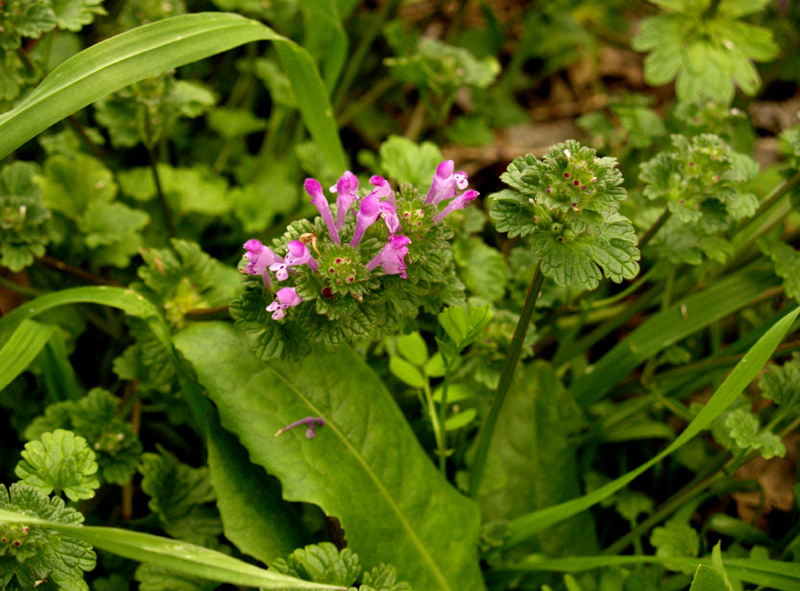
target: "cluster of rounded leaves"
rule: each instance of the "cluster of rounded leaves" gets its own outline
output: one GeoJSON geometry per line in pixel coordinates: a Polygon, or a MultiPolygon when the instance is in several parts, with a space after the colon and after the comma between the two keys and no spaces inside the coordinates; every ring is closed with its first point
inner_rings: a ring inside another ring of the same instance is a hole
{"type": "Polygon", "coordinates": [[[302,220],[291,224],[282,237],[267,246],[255,239],[246,242],[242,265],[244,291],[231,307],[231,315],[254,338],[257,352],[264,359],[278,357],[296,358],[309,352],[317,344],[331,350],[344,343],[379,338],[395,329],[403,319],[415,316],[421,306],[436,313],[444,305],[464,305],[464,286],[455,276],[447,226],[439,222],[453,210],[460,209],[479,195],[476,190],[466,190],[468,181],[466,173],[454,171],[454,162],[449,160],[439,164],[428,194],[423,195],[410,185],[402,185],[397,195],[386,180],[377,175],[369,179],[374,188],[365,195],[359,194],[357,177],[348,170],[330,190],[336,197],[336,204],[329,204],[320,183],[314,179],[306,179],[305,190],[321,214],[312,221],[302,220]]]}
{"type": "Polygon", "coordinates": [[[594,149],[583,147],[575,140],[553,146],[541,161],[529,154],[513,161],[501,178],[510,187],[492,196],[494,200],[490,216],[497,222],[497,231],[508,232],[510,237],[529,235],[534,257],[540,262],[542,273],[562,286],[576,285],[584,289],[594,289],[604,274],[617,283],[638,275],[640,255],[634,228],[630,220],[618,213],[619,203],[627,196],[615,157],[598,158],[594,149]]]}

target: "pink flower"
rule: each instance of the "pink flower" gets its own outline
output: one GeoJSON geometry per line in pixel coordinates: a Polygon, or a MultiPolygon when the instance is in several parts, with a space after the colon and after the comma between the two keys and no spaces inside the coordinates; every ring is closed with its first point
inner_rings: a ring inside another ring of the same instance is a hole
{"type": "Polygon", "coordinates": [[[357,192],[359,183],[357,177],[349,171],[346,171],[335,186],[331,187],[330,191],[337,194],[337,213],[336,226],[337,230],[341,230],[345,223],[345,217],[353,203],[358,201],[358,197],[357,192]]]}
{"type": "Polygon", "coordinates": [[[245,255],[248,262],[244,269],[244,272],[255,275],[261,275],[263,279],[265,286],[269,288],[272,284],[268,270],[271,264],[283,262],[283,258],[277,255],[269,248],[265,246],[257,239],[250,239],[243,245],[247,251],[245,255]]]}
{"type": "Polygon", "coordinates": [[[287,308],[296,306],[302,302],[302,298],[297,294],[295,288],[286,287],[277,291],[276,296],[276,300],[267,306],[266,310],[269,312],[273,312],[272,319],[279,320],[285,316],[285,311],[287,308]]]}
{"type": "Polygon", "coordinates": [[[455,210],[461,209],[465,207],[466,203],[476,198],[480,194],[474,190],[469,190],[461,195],[457,196],[440,212],[434,217],[434,222],[437,223],[439,222],[450,213],[455,210]]]}
{"type": "Polygon", "coordinates": [[[311,177],[305,180],[305,190],[311,197],[311,203],[316,206],[328,229],[331,238],[336,244],[340,244],[340,240],[336,226],[329,208],[329,205],[319,182],[311,177]]]}
{"type": "Polygon", "coordinates": [[[454,198],[457,194],[458,189],[463,190],[468,186],[468,178],[465,172],[454,172],[454,162],[451,160],[441,162],[434,175],[430,190],[424,203],[437,205],[441,201],[454,198]]]}
{"type": "Polygon", "coordinates": [[[399,274],[401,278],[407,279],[406,268],[404,258],[408,253],[408,245],[411,241],[408,237],[401,235],[395,236],[393,235],[389,241],[384,247],[366,266],[370,271],[374,269],[378,266],[382,266],[386,274],[399,274]]]}

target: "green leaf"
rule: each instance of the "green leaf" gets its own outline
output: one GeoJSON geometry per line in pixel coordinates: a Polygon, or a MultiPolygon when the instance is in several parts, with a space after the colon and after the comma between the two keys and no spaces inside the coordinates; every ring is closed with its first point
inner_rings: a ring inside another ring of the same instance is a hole
{"type": "MultiPolygon", "coordinates": [[[[580,413],[551,368],[546,362],[539,361],[525,367],[521,379],[515,381],[500,412],[490,445],[481,486],[477,496],[484,522],[515,519],[529,513],[581,496],[581,488],[577,466],[576,447],[571,436],[579,427],[580,413]]],[[[585,513],[539,533],[531,548],[553,555],[564,553],[578,553],[597,550],[597,543],[588,532],[594,530],[591,518],[585,513]]]]}
{"type": "Polygon", "coordinates": [[[757,416],[744,409],[737,409],[730,413],[725,420],[725,427],[729,430],[729,434],[739,448],[751,450],[758,450],[766,460],[776,456],[783,457],[787,451],[779,437],[770,431],[760,431],[760,426],[757,416]]]}
{"type": "Polygon", "coordinates": [[[419,368],[399,357],[390,357],[389,368],[393,375],[406,384],[413,388],[420,389],[424,388],[426,383],[425,378],[419,368]]]}
{"type": "Polygon", "coordinates": [[[333,89],[347,57],[348,39],[342,23],[338,5],[334,0],[301,0],[297,3],[302,7],[305,16],[306,38],[303,45],[312,55],[316,55],[321,58],[323,65],[322,69],[325,82],[329,89],[333,89]]]}
{"type": "Polygon", "coordinates": [[[173,456],[165,451],[161,454],[145,453],[142,457],[139,470],[143,477],[141,485],[143,491],[151,497],[148,505],[151,510],[158,515],[164,530],[173,537],[202,545],[222,533],[222,524],[215,510],[205,505],[216,501],[216,494],[211,484],[208,467],[193,468],[181,463],[173,456]]]}
{"type": "Polygon", "coordinates": [[[397,337],[396,342],[397,349],[403,357],[418,367],[424,367],[428,360],[428,353],[427,346],[424,340],[421,336],[419,332],[415,332],[397,337]]]}
{"type": "Polygon", "coordinates": [[[87,246],[95,251],[92,255],[93,263],[101,265],[105,264],[123,268],[128,266],[132,257],[136,255],[143,242],[140,232],[150,221],[150,215],[140,210],[134,209],[120,202],[108,203],[100,201],[95,201],[89,204],[78,224],[79,230],[84,233],[84,240],[87,246]]]}
{"type": "Polygon", "coordinates": [[[92,23],[94,19],[95,15],[106,15],[107,13],[101,6],[103,0],[52,0],[53,9],[55,14],[56,24],[61,29],[67,29],[73,31],[78,31],[84,26],[92,23]]]}
{"type": "Polygon", "coordinates": [[[307,128],[322,152],[342,171],[348,167],[325,87],[308,52],[260,23],[229,13],[201,13],[174,17],[142,26],[92,46],[60,65],[30,94],[13,109],[0,116],[0,159],[53,124],[102,97],[137,81],[256,40],[270,40],[274,42],[281,62],[297,93],[298,105],[307,128]]]}
{"type": "Polygon", "coordinates": [[[268,564],[307,542],[307,535],[297,521],[294,508],[281,498],[281,488],[278,480],[267,474],[262,467],[252,464],[245,449],[234,436],[223,429],[219,424],[217,416],[209,422],[209,431],[206,441],[208,449],[208,464],[210,477],[217,495],[217,504],[223,524],[225,537],[236,545],[239,550],[268,564]]]}
{"type": "Polygon", "coordinates": [[[210,581],[186,574],[179,574],[163,567],[150,564],[141,564],[136,569],[134,577],[139,583],[139,591],[213,591],[220,586],[217,581],[210,581]]]}
{"type": "Polygon", "coordinates": [[[394,135],[380,145],[379,151],[381,162],[381,166],[386,172],[389,178],[393,179],[399,183],[408,183],[416,187],[429,185],[438,165],[445,159],[436,145],[430,142],[425,142],[418,144],[407,138],[394,135]]]}
{"type": "Polygon", "coordinates": [[[0,15],[0,29],[4,33],[0,37],[0,50],[13,51],[20,47],[22,42],[22,37],[38,38],[44,33],[53,29],[56,25],[55,18],[51,2],[47,0],[7,0],[3,7],[3,11],[0,15]]]}
{"type": "Polygon", "coordinates": [[[0,555],[0,588],[34,589],[43,579],[50,579],[62,589],[78,591],[89,591],[83,579],[83,572],[92,570],[96,563],[96,556],[89,544],[68,536],[63,536],[52,529],[33,525],[27,526],[17,522],[4,522],[3,516],[22,517],[23,512],[27,520],[45,519],[77,527],[83,522],[84,516],[75,509],[65,507],[64,501],[58,497],[48,498],[36,488],[16,483],[7,488],[0,483],[0,536],[4,541],[0,555]],[[16,585],[6,586],[16,577],[16,585]]]}
{"type": "MultiPolygon", "coordinates": [[[[706,558],[691,559],[687,558],[666,558],[655,556],[630,555],[628,556],[606,556],[574,557],[558,559],[551,559],[539,556],[530,556],[512,568],[502,569],[508,572],[522,573],[527,572],[566,572],[575,573],[598,568],[642,564],[663,564],[670,563],[686,569],[695,569],[699,564],[713,565],[713,560],[706,558]]],[[[796,564],[771,560],[749,559],[726,559],[725,568],[729,577],[778,591],[796,591],[800,585],[800,576],[796,564]]]]}
{"type": "Polygon", "coordinates": [[[730,276],[715,283],[703,291],[678,302],[661,312],[652,316],[640,325],[620,343],[593,365],[591,373],[580,374],[569,389],[577,401],[583,406],[601,399],[643,362],[659,352],[749,304],[777,283],[773,274],[754,268],[730,276]]]}
{"type": "Polygon", "coordinates": [[[85,439],[65,430],[58,429],[50,433],[44,433],[40,440],[27,443],[21,454],[23,459],[16,466],[15,473],[22,483],[38,488],[44,494],[49,494],[55,491],[57,495],[63,492],[71,501],[92,498],[95,490],[100,484],[95,474],[98,468],[93,450],[89,448],[85,439]]]}
{"type": "Polygon", "coordinates": [[[438,315],[437,319],[457,351],[461,351],[474,341],[494,316],[491,306],[487,304],[481,307],[471,307],[467,309],[459,307],[448,307],[438,315]]]}
{"type": "Polygon", "coordinates": [[[311,583],[262,569],[215,551],[167,538],[122,529],[90,526],[82,527],[53,522],[17,512],[0,509],[0,522],[38,525],[67,534],[83,542],[133,560],[162,566],[176,572],[204,578],[215,581],[248,587],[260,587],[270,589],[325,589],[347,591],[342,587],[311,583]]]}
{"type": "Polygon", "coordinates": [[[49,241],[46,223],[51,215],[44,205],[41,188],[34,183],[34,178],[37,168],[32,164],[25,162],[14,162],[0,170],[0,264],[14,272],[18,272],[33,263],[35,257],[42,257],[45,253],[45,246],[49,241]]]}
{"type": "Polygon", "coordinates": [[[349,547],[339,551],[332,543],[324,542],[319,544],[311,545],[295,550],[285,560],[279,559],[270,566],[280,573],[316,582],[333,584],[350,587],[354,585],[362,570],[358,555],[353,553],[349,547]]]}
{"type": "Polygon", "coordinates": [[[771,366],[759,379],[758,385],[762,392],[762,396],[784,407],[791,407],[800,403],[800,353],[794,352],[791,360],[780,366],[771,366]]]}
{"type": "Polygon", "coordinates": [[[0,350],[0,390],[4,389],[34,361],[53,335],[55,328],[51,325],[39,323],[28,319],[21,322],[9,339],[0,350]]]}
{"type": "Polygon", "coordinates": [[[693,579],[690,591],[732,591],[732,587],[727,586],[724,576],[721,573],[712,567],[704,565],[698,566],[693,579]]]}
{"type": "Polygon", "coordinates": [[[684,431],[663,451],[634,470],[598,489],[577,499],[528,514],[516,519],[512,523],[508,545],[517,544],[552,525],[560,522],[590,507],[606,498],[632,481],[639,475],[679,448],[709,426],[717,416],[726,409],[757,375],[779,344],[800,313],[800,307],[788,313],[767,331],[756,343],[739,363],[684,431]]]}
{"type": "Polygon", "coordinates": [[[36,417],[24,432],[24,438],[28,440],[38,439],[46,432],[61,429],[69,430],[84,438],[95,452],[100,474],[108,482],[123,485],[129,482],[138,465],[142,447],[130,424],[118,416],[120,400],[102,388],[94,388],[78,400],[69,400],[48,405],[43,416],[36,417]]]}
{"type": "MultiPolygon", "coordinates": [[[[650,543],[656,550],[656,555],[664,558],[679,557],[694,558],[699,554],[700,540],[696,531],[686,523],[670,520],[661,527],[653,528],[650,538],[650,543]]],[[[669,568],[675,569],[667,563],[669,568]]]]}
{"type": "Polygon", "coordinates": [[[762,252],[768,256],[772,261],[775,267],[775,273],[784,280],[784,287],[788,296],[800,302],[800,252],[799,252],[787,244],[778,240],[774,240],[758,239],[757,243],[762,252]]]}
{"type": "MultiPolygon", "coordinates": [[[[444,426],[445,430],[450,431],[454,431],[466,426],[473,422],[477,415],[477,410],[474,408],[470,408],[448,417],[445,421],[444,426]]],[[[448,403],[451,402],[448,395],[448,403]]]]}
{"type": "Polygon", "coordinates": [[[189,328],[176,337],[176,345],[193,365],[200,381],[219,408],[223,426],[239,437],[254,461],[282,480],[284,499],[314,503],[340,520],[350,546],[369,568],[385,561],[397,564],[400,575],[418,589],[465,590],[484,589],[476,557],[479,519],[476,506],[449,486],[423,451],[392,398],[372,371],[346,347],[333,354],[321,353],[296,364],[260,361],[251,351],[246,336],[225,323],[206,323],[189,328]],[[299,432],[290,431],[275,439],[272,434],[298,418],[318,415],[327,421],[312,440],[299,432]],[[402,472],[384,470],[387,465],[402,467],[402,472]]]}
{"type": "Polygon", "coordinates": [[[243,137],[256,132],[262,131],[266,128],[267,124],[266,120],[256,117],[250,110],[221,107],[216,107],[209,112],[208,119],[209,126],[225,138],[229,140],[234,138],[243,137]]]}
{"type": "Polygon", "coordinates": [[[481,238],[473,237],[467,241],[457,240],[453,246],[454,259],[459,269],[459,274],[467,287],[474,295],[489,301],[496,301],[504,296],[509,273],[503,256],[498,250],[487,245],[481,238]]]}

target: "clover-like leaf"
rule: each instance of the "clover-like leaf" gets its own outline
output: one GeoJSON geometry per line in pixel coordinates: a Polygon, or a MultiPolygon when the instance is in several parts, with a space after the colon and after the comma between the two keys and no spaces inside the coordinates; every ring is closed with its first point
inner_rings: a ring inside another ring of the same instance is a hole
{"type": "Polygon", "coordinates": [[[37,487],[45,495],[55,491],[57,495],[63,492],[70,500],[76,501],[93,497],[94,491],[99,485],[96,473],[98,468],[93,451],[87,444],[85,439],[63,429],[56,429],[55,431],[42,434],[41,439],[27,443],[21,454],[23,459],[16,466],[15,473],[24,484],[37,487]]]}
{"type": "Polygon", "coordinates": [[[45,225],[51,215],[44,205],[41,190],[33,181],[36,169],[34,165],[23,162],[15,162],[0,169],[0,265],[17,272],[33,263],[34,257],[42,257],[45,252],[45,247],[49,240],[45,225]]]}
{"type": "Polygon", "coordinates": [[[0,12],[0,49],[7,51],[15,51],[22,43],[22,37],[38,38],[44,33],[53,29],[56,25],[56,21],[51,0],[6,0],[0,12]]]}
{"type": "MultiPolygon", "coordinates": [[[[686,523],[674,520],[670,520],[665,523],[663,527],[654,528],[650,537],[650,544],[656,548],[656,556],[666,557],[693,558],[699,554],[700,542],[697,532],[686,523]]],[[[664,565],[673,570],[684,570],[673,566],[668,562],[664,565]]]]}
{"type": "Polygon", "coordinates": [[[359,562],[358,555],[353,553],[348,547],[340,551],[332,543],[324,542],[296,550],[285,559],[278,559],[270,566],[277,572],[315,582],[349,587],[355,583],[361,573],[362,568],[359,562]]]}
{"type": "Polygon", "coordinates": [[[767,430],[761,430],[758,418],[753,414],[745,409],[737,409],[729,414],[725,421],[725,427],[729,429],[729,434],[739,448],[744,449],[758,450],[766,460],[776,456],[783,457],[786,452],[785,446],[777,435],[767,430]]]}
{"type": "Polygon", "coordinates": [[[78,31],[84,26],[92,23],[96,15],[103,15],[107,14],[101,5],[104,0],[52,0],[52,4],[55,15],[56,22],[59,28],[74,31],[78,31]]]}
{"type": "Polygon", "coordinates": [[[779,240],[773,240],[759,239],[757,243],[763,253],[767,255],[773,262],[776,274],[785,280],[783,284],[787,295],[795,300],[800,302],[800,252],[796,250],[789,245],[779,240]]]}
{"type": "Polygon", "coordinates": [[[100,474],[105,481],[121,485],[126,484],[134,473],[142,450],[142,446],[130,425],[117,416],[120,400],[107,391],[100,388],[94,388],[79,400],[58,402],[47,406],[44,415],[36,418],[24,432],[24,437],[29,440],[40,438],[44,433],[58,429],[67,429],[84,438],[95,452],[100,474]]]}
{"type": "Polygon", "coordinates": [[[633,41],[634,50],[650,52],[645,59],[645,80],[652,85],[663,85],[677,78],[676,91],[680,99],[689,101],[707,99],[731,102],[737,85],[748,95],[754,95],[760,85],[760,78],[752,62],[769,61],[777,55],[778,48],[769,29],[737,20],[740,16],[761,10],[763,2],[751,3],[747,9],[742,9],[729,2],[720,2],[714,14],[707,14],[707,2],[667,2],[652,0],[670,12],[647,18],[641,23],[639,32],[633,41]]]}
{"type": "MultiPolygon", "coordinates": [[[[0,589],[33,589],[47,578],[61,589],[73,589],[77,591],[88,591],[88,586],[83,579],[83,572],[94,569],[96,556],[90,545],[42,526],[11,523],[0,523],[0,589]]],[[[78,525],[83,522],[83,515],[74,509],[66,507],[63,500],[58,497],[48,498],[38,488],[14,482],[9,488],[0,483],[0,509],[22,513],[53,522],[78,525]]]]}
{"type": "Polygon", "coordinates": [[[760,376],[758,385],[762,392],[762,396],[784,407],[793,407],[800,404],[800,353],[794,352],[790,360],[779,366],[772,365],[760,376]]]}

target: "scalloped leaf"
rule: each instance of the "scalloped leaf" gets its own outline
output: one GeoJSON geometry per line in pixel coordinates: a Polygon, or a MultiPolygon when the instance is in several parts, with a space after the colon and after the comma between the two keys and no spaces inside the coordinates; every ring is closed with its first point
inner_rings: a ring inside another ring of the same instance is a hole
{"type": "Polygon", "coordinates": [[[206,323],[189,328],[176,337],[177,348],[193,363],[199,379],[219,408],[223,426],[238,436],[254,461],[282,480],[285,499],[314,503],[340,520],[350,546],[368,568],[388,561],[396,565],[401,576],[418,589],[479,590],[484,588],[477,558],[479,517],[476,505],[456,492],[436,471],[391,397],[375,374],[351,350],[344,348],[333,354],[319,354],[295,364],[261,361],[251,353],[246,336],[224,323],[206,323]],[[303,416],[323,416],[327,422],[312,440],[293,430],[274,439],[272,433],[303,416]]]}

